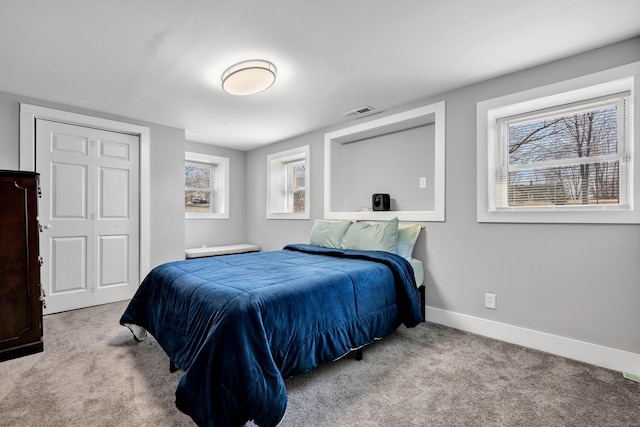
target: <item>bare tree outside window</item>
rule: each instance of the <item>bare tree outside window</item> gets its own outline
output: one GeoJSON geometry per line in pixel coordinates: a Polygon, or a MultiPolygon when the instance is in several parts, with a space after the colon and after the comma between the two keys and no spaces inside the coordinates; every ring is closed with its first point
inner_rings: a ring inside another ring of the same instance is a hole
{"type": "Polygon", "coordinates": [[[506,145],[505,167],[501,173],[507,173],[507,202],[509,207],[528,206],[572,205],[577,206],[609,204],[620,204],[620,168],[624,153],[619,138],[621,127],[619,109],[624,107],[624,103],[617,100],[588,108],[584,106],[558,114],[528,119],[504,120],[504,133],[508,141],[506,145]]]}
{"type": "Polygon", "coordinates": [[[185,163],[185,212],[212,212],[213,206],[213,189],[212,185],[214,177],[214,170],[211,165],[190,163],[185,163]]]}
{"type": "Polygon", "coordinates": [[[305,162],[303,161],[288,163],[288,200],[289,212],[304,212],[305,206],[305,162]]]}

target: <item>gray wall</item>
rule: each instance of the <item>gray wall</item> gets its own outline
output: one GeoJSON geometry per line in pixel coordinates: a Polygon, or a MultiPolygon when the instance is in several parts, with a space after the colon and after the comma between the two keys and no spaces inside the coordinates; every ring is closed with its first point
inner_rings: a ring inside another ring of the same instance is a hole
{"type": "Polygon", "coordinates": [[[332,158],[340,159],[342,164],[336,169],[332,159],[332,201],[340,200],[340,203],[332,204],[332,211],[349,211],[354,212],[360,207],[372,207],[372,193],[390,193],[391,210],[418,211],[434,211],[435,151],[435,125],[426,125],[401,131],[369,138],[346,144],[334,144],[332,151],[332,158]],[[423,189],[419,188],[419,177],[425,177],[428,185],[423,189]],[[334,157],[333,150],[338,151],[334,157]]]}
{"type": "MultiPolygon", "coordinates": [[[[385,113],[389,114],[442,100],[446,100],[446,223],[426,223],[426,233],[421,234],[414,255],[426,261],[427,305],[442,309],[640,354],[640,261],[640,225],[576,224],[503,224],[476,223],[476,102],[584,75],[640,60],[640,37],[627,41],[422,100],[385,113]],[[484,293],[489,291],[497,294],[498,310],[484,309],[484,293]]],[[[339,128],[332,127],[247,153],[247,239],[267,249],[279,249],[287,243],[307,242],[313,220],[323,217],[323,137],[325,132],[339,128]],[[311,202],[311,220],[265,220],[266,155],[307,144],[311,146],[312,187],[311,202]]]]}
{"type": "Polygon", "coordinates": [[[46,107],[149,127],[150,131],[150,198],[151,202],[150,211],[150,267],[168,261],[184,258],[184,243],[185,239],[183,223],[184,219],[183,207],[184,193],[184,155],[185,139],[184,130],[120,117],[39,100],[0,92],[0,168],[17,170],[19,166],[19,106],[20,102],[46,107]]]}
{"type": "Polygon", "coordinates": [[[187,248],[206,246],[216,246],[243,243],[247,241],[246,226],[245,183],[246,167],[245,152],[211,145],[187,141],[185,151],[200,153],[229,158],[229,219],[185,219],[185,243],[187,248]]]}

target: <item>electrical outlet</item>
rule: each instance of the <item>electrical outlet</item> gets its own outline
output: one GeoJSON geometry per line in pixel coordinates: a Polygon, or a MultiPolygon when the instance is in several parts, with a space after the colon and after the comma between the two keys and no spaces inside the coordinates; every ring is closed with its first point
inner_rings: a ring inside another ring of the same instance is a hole
{"type": "Polygon", "coordinates": [[[494,293],[485,293],[485,307],[491,309],[496,309],[496,294],[494,293]]]}
{"type": "Polygon", "coordinates": [[[419,180],[419,188],[424,189],[422,188],[426,188],[426,177],[420,177],[419,180]]]}

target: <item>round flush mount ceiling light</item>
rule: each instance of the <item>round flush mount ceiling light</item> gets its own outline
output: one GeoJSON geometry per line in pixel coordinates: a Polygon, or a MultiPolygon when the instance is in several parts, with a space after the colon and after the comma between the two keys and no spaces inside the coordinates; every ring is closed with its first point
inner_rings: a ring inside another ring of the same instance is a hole
{"type": "Polygon", "coordinates": [[[275,81],[277,71],[275,66],[270,62],[263,60],[247,60],[233,65],[225,70],[222,76],[222,88],[228,93],[235,95],[250,95],[261,92],[272,86],[275,81]]]}

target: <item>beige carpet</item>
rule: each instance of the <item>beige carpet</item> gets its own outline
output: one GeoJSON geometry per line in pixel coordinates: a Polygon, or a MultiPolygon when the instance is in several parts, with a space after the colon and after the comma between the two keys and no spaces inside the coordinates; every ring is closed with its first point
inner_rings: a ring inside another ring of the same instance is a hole
{"type": "MultiPolygon", "coordinates": [[[[281,427],[315,426],[330,427],[355,426],[640,426],[640,384],[625,379],[619,373],[432,324],[423,324],[413,329],[402,327],[395,333],[365,350],[363,361],[358,362],[349,357],[317,368],[309,373],[286,380],[290,402],[281,427]]],[[[116,303],[44,317],[45,352],[0,363],[0,426],[193,426],[192,420],[174,407],[174,393],[181,371],[171,374],[167,357],[151,336],[141,344],[133,341],[130,332],[117,323],[127,303],[116,303]]]]}

